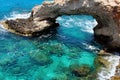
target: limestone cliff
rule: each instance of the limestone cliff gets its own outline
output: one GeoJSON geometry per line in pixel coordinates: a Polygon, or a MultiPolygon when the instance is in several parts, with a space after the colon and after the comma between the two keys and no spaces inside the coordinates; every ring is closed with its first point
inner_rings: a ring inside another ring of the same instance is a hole
{"type": "Polygon", "coordinates": [[[51,2],[45,2],[41,5],[36,6],[32,9],[30,18],[26,19],[21,19],[5,21],[3,24],[6,25],[5,27],[9,30],[13,32],[18,33],[23,35],[27,35],[32,36],[36,34],[40,33],[49,28],[52,28],[53,26],[57,26],[59,25],[55,23],[57,17],[61,16],[62,15],[77,15],[84,14],[91,15],[97,20],[98,24],[94,29],[94,34],[96,41],[97,41],[106,47],[111,50],[120,50],[120,0],[55,0],[51,2]]]}

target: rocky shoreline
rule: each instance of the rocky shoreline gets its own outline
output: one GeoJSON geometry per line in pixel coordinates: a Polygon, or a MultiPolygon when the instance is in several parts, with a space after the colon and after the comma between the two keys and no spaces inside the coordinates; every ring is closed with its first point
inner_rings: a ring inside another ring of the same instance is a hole
{"type": "Polygon", "coordinates": [[[63,15],[77,15],[84,14],[91,15],[95,18],[98,23],[98,24],[94,29],[94,36],[96,41],[103,45],[104,48],[108,51],[116,51],[120,52],[120,1],[118,0],[91,0],[93,1],[85,0],[55,0],[53,1],[47,2],[47,1],[40,5],[34,7],[31,12],[31,16],[27,19],[5,20],[7,21],[2,22],[2,23],[7,30],[8,28],[8,31],[19,34],[25,36],[37,36],[42,34],[45,32],[49,31],[49,29],[54,27],[59,26],[57,22],[56,24],[56,18],[63,15]]]}
{"type": "Polygon", "coordinates": [[[40,35],[50,32],[47,30],[51,30],[49,29],[59,26],[59,24],[58,23],[50,22],[46,20],[41,21],[37,22],[34,21],[34,23],[32,19],[28,18],[29,19],[20,19],[12,20],[8,20],[1,22],[0,22],[5,28],[6,29],[9,31],[14,33],[17,34],[24,36],[35,36],[33,37],[37,36],[41,36],[40,35]],[[43,27],[40,27],[41,25],[43,27]],[[38,25],[39,27],[37,27],[38,25]],[[9,27],[10,26],[12,27],[9,27]]]}
{"type": "MultiPolygon", "coordinates": [[[[49,33],[50,30],[51,32],[51,29],[55,28],[60,25],[57,23],[56,22],[56,18],[63,15],[75,15],[84,14],[91,15],[95,18],[98,23],[98,24],[94,29],[94,36],[96,41],[103,45],[104,49],[99,52],[96,59],[96,64],[95,64],[99,69],[100,65],[104,67],[106,72],[108,70],[107,74],[103,72],[103,75],[108,77],[109,74],[109,79],[114,80],[120,80],[120,61],[119,59],[119,63],[117,66],[116,62],[118,63],[119,56],[115,57],[112,56],[114,54],[108,53],[105,51],[113,52],[111,51],[116,51],[120,52],[120,1],[118,0],[75,0],[55,0],[51,2],[45,2],[41,5],[36,6],[32,9],[30,18],[25,19],[21,19],[11,20],[1,21],[0,24],[1,24],[5,27],[4,28],[13,33],[24,36],[30,36],[34,37],[49,33]],[[110,77],[109,73],[113,72],[113,71],[115,68],[116,67],[115,73],[110,79],[110,77]],[[113,59],[112,58],[116,58],[118,60],[116,61],[113,59]],[[111,63],[116,63],[112,65],[112,67],[108,65],[113,64],[111,63]],[[112,57],[110,58],[108,58],[110,56],[112,57]],[[114,65],[114,69],[113,68],[114,65]]],[[[90,78],[95,78],[97,74],[96,73],[92,75],[92,74],[88,75],[92,69],[87,65],[80,66],[78,65],[71,65],[69,68],[71,73],[77,77],[85,76],[85,78],[85,79],[90,78]],[[88,76],[86,78],[86,74],[88,76]]],[[[44,54],[40,53],[40,51],[38,51],[36,52],[36,56],[34,55],[35,51],[34,50],[32,55],[32,53],[29,54],[31,59],[32,59],[41,65],[43,65],[50,64],[52,61],[49,57],[44,54]]],[[[51,49],[53,55],[56,51],[55,51],[56,46],[54,47],[53,45],[53,47],[55,50],[51,49]]],[[[56,54],[59,56],[61,56],[61,52],[60,54],[56,54]]],[[[60,48],[59,51],[62,51],[60,48]]]]}
{"type": "Polygon", "coordinates": [[[120,80],[120,57],[116,55],[106,52],[103,50],[101,50],[98,54],[98,58],[96,59],[100,62],[98,63],[102,65],[102,68],[101,66],[98,72],[98,78],[96,79],[101,80],[120,80]]]}
{"type": "Polygon", "coordinates": [[[120,80],[120,60],[119,58],[119,63],[116,67],[115,75],[111,77],[111,80],[120,80]]]}

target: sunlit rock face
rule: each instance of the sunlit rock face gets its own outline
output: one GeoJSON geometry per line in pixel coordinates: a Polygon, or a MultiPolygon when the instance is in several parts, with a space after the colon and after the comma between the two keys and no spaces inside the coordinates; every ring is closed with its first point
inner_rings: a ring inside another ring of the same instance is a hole
{"type": "Polygon", "coordinates": [[[32,9],[30,19],[29,21],[25,22],[25,24],[21,23],[25,20],[19,20],[11,21],[11,20],[4,22],[8,25],[6,28],[13,32],[16,32],[23,35],[32,36],[37,32],[37,34],[41,32],[43,32],[43,30],[47,29],[54,26],[58,26],[59,25],[55,23],[57,17],[61,16],[62,15],[77,15],[84,14],[91,15],[97,20],[98,24],[94,29],[94,34],[96,41],[97,41],[106,47],[110,50],[120,50],[120,14],[120,1],[118,0],[55,0],[51,2],[45,2],[41,5],[36,6],[32,9]],[[30,26],[28,28],[28,25],[32,25],[30,26]],[[17,25],[15,24],[16,22],[17,24],[17,25]],[[19,27],[19,28],[16,27],[20,26],[19,27]],[[20,30],[23,29],[25,30],[20,30]],[[14,24],[16,25],[13,25],[14,24]]]}

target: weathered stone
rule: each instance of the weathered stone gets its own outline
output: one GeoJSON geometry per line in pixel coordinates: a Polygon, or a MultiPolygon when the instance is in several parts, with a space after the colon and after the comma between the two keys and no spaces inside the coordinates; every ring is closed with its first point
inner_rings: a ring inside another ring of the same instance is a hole
{"type": "Polygon", "coordinates": [[[11,31],[17,33],[24,35],[31,36],[37,35],[40,33],[41,35],[44,31],[45,30],[51,27],[52,28],[54,27],[52,26],[57,26],[59,25],[54,22],[56,22],[56,18],[62,15],[75,15],[86,14],[91,15],[95,18],[98,23],[98,25],[94,28],[94,32],[95,40],[103,45],[109,51],[114,51],[112,50],[120,51],[120,1],[118,0],[55,0],[51,2],[45,2],[41,5],[35,6],[32,10],[30,18],[26,19],[21,19],[5,21],[4,25],[5,24],[7,24],[3,27],[5,27],[11,31]]]}
{"type": "Polygon", "coordinates": [[[81,65],[83,66],[75,65],[71,65],[70,68],[70,72],[71,70],[72,74],[78,77],[82,77],[86,76],[90,73],[91,69],[89,65],[81,65]]]}
{"type": "Polygon", "coordinates": [[[118,66],[115,67],[120,69],[120,63],[118,66]]]}
{"type": "Polygon", "coordinates": [[[105,50],[99,50],[101,51],[97,54],[100,56],[110,56],[111,54],[104,51],[105,50]]]}
{"type": "Polygon", "coordinates": [[[120,80],[120,76],[114,76],[110,79],[113,80],[120,80]]]}
{"type": "Polygon", "coordinates": [[[97,57],[98,62],[102,65],[107,68],[109,68],[109,66],[110,62],[107,60],[101,57],[97,57]]]}
{"type": "Polygon", "coordinates": [[[120,61],[119,59],[119,63],[116,67],[115,75],[111,77],[111,80],[120,80],[120,61]]]}

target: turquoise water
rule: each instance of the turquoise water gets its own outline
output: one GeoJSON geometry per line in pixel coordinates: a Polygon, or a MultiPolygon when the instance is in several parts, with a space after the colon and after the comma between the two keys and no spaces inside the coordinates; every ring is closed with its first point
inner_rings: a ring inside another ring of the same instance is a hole
{"type": "MultiPolygon", "coordinates": [[[[93,71],[95,70],[94,65],[94,60],[96,56],[97,50],[99,50],[98,44],[95,44],[97,43],[93,41],[93,29],[97,23],[96,23],[95,19],[91,16],[86,15],[82,15],[78,16],[79,15],[73,16],[75,15],[67,16],[65,15],[58,18],[57,19],[57,23],[58,21],[61,25],[57,28],[52,30],[48,35],[44,35],[43,37],[32,38],[28,37],[24,37],[10,33],[5,30],[1,28],[0,29],[0,80],[73,80],[73,78],[78,76],[72,74],[70,70],[69,70],[71,65],[87,65],[91,67],[93,71]]],[[[43,0],[0,0],[0,5],[1,3],[0,10],[0,19],[2,20],[10,17],[14,17],[15,18],[19,13],[19,17],[24,17],[23,13],[29,13],[32,7],[37,4],[41,4],[43,0]],[[10,16],[13,15],[15,16],[10,16]]]]}

